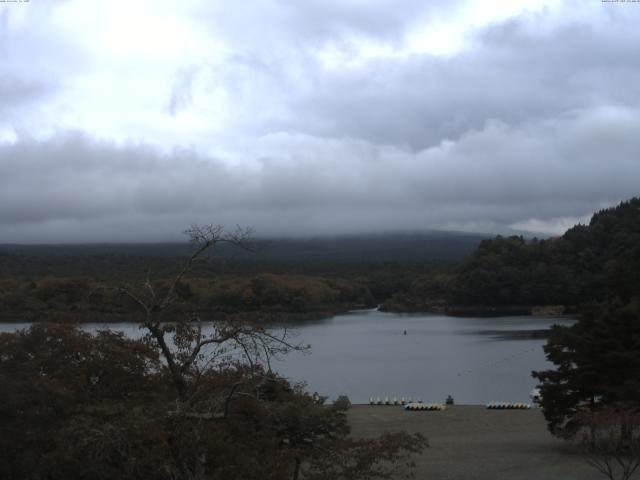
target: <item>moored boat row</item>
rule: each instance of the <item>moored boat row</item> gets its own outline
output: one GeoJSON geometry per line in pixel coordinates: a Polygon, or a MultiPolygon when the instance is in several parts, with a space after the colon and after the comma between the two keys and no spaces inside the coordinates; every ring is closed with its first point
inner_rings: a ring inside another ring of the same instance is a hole
{"type": "Polygon", "coordinates": [[[506,402],[500,401],[502,402],[491,401],[486,406],[487,409],[531,409],[531,404],[523,402],[506,402]]]}
{"type": "Polygon", "coordinates": [[[441,411],[446,409],[446,405],[441,403],[430,403],[426,404],[422,403],[413,402],[405,405],[405,410],[418,411],[441,411]]]}
{"type": "Polygon", "coordinates": [[[369,397],[369,405],[405,405],[409,403],[422,403],[422,399],[413,400],[412,397],[407,397],[409,398],[402,397],[398,399],[398,397],[391,397],[393,398],[387,397],[382,398],[380,397],[369,397]]]}

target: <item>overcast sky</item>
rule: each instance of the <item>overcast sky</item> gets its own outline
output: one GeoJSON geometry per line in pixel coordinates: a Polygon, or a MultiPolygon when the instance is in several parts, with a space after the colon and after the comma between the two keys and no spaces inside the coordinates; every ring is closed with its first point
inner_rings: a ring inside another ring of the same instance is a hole
{"type": "Polygon", "coordinates": [[[441,229],[494,233],[525,229],[541,235],[560,233],[575,223],[588,221],[590,212],[640,194],[640,3],[593,0],[565,1],[323,0],[161,1],[34,0],[0,3],[0,242],[33,242],[174,240],[193,222],[252,226],[258,235],[347,233],[377,231],[441,229]]]}

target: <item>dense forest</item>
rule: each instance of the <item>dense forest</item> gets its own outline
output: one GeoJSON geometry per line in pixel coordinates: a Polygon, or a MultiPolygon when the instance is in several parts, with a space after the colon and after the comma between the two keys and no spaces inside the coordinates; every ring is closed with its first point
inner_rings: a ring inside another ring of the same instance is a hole
{"type": "MultiPolygon", "coordinates": [[[[141,312],[142,339],[128,339],[121,333],[104,330],[93,335],[66,323],[36,322],[27,329],[12,333],[0,333],[0,423],[0,478],[11,480],[34,479],[144,479],[189,480],[206,479],[245,480],[256,479],[367,480],[411,477],[411,456],[427,447],[426,439],[419,434],[387,433],[375,438],[353,438],[345,414],[351,403],[345,397],[325,406],[326,397],[305,392],[303,385],[295,385],[271,371],[271,359],[292,351],[305,351],[308,347],[297,344],[285,328],[276,332],[242,318],[213,320],[206,330],[189,314],[173,316],[175,321],[166,321],[174,305],[182,305],[186,314],[190,306],[186,279],[198,259],[221,243],[243,244],[245,237],[225,233],[223,227],[197,226],[189,232],[195,243],[193,253],[184,259],[175,276],[157,283],[148,276],[133,284],[119,286],[114,292],[131,301],[128,310],[141,312]]],[[[83,281],[67,291],[63,307],[86,297],[83,281]]],[[[47,285],[35,285],[34,290],[46,300],[47,285]]],[[[53,280],[50,291],[61,291],[53,280]]],[[[61,284],[70,286],[68,278],[61,284]]]]}
{"type": "MultiPolygon", "coordinates": [[[[462,234],[423,234],[358,236],[339,238],[257,241],[257,248],[247,251],[222,247],[212,255],[207,255],[194,265],[189,278],[181,282],[178,289],[183,301],[176,313],[197,311],[202,318],[241,313],[281,320],[315,318],[354,308],[371,308],[398,294],[408,291],[417,279],[428,278],[447,272],[479,243],[480,237],[462,234]]],[[[34,246],[0,245],[0,320],[125,320],[130,319],[131,301],[118,294],[118,287],[151,277],[160,288],[172,278],[190,250],[189,244],[82,245],[34,246]]]]}
{"type": "MultiPolygon", "coordinates": [[[[251,252],[222,250],[194,265],[190,278],[180,283],[178,292],[189,311],[197,311],[203,316],[222,316],[239,312],[278,320],[315,318],[354,308],[370,308],[379,305],[389,311],[439,311],[457,314],[491,314],[532,313],[541,307],[556,306],[549,313],[571,312],[585,302],[616,298],[625,303],[640,291],[640,199],[634,198],[615,207],[596,212],[588,225],[576,225],[561,236],[548,239],[527,239],[522,236],[500,236],[485,240],[470,235],[442,234],[383,235],[301,240],[269,240],[251,252]]],[[[130,300],[118,295],[117,287],[151,276],[161,289],[174,274],[188,250],[188,244],[132,245],[22,246],[0,246],[0,304],[3,320],[27,319],[126,320],[131,310],[130,300]]]]}
{"type": "MultiPolygon", "coordinates": [[[[356,281],[336,280],[313,276],[260,274],[253,276],[225,276],[214,279],[194,278],[180,282],[175,290],[183,302],[173,310],[173,314],[196,312],[201,316],[224,316],[228,314],[259,312],[265,317],[277,313],[280,320],[286,314],[327,314],[349,308],[376,306],[366,285],[356,281]]],[[[5,319],[50,320],[131,320],[131,300],[121,295],[118,284],[101,282],[89,277],[56,277],[48,276],[34,281],[0,280],[0,299],[5,319]]],[[[162,278],[153,282],[159,290],[168,288],[168,279],[162,278]]]]}
{"type": "Polygon", "coordinates": [[[461,264],[449,284],[449,303],[456,305],[556,305],[575,306],[590,301],[601,301],[607,298],[617,298],[626,303],[640,291],[640,198],[634,198],[615,207],[596,212],[588,225],[576,225],[560,237],[546,240],[526,240],[522,237],[500,237],[482,242],[477,250],[461,264]]]}
{"type": "MultiPolygon", "coordinates": [[[[254,248],[250,251],[239,250],[228,245],[220,245],[214,254],[219,258],[238,260],[243,258],[259,265],[274,263],[289,265],[299,262],[332,263],[345,263],[399,261],[403,263],[421,261],[459,261],[475,250],[478,244],[484,237],[478,234],[429,230],[410,233],[386,233],[294,238],[254,238],[254,248]]],[[[179,257],[189,254],[191,246],[188,242],[181,243],[151,243],[43,244],[0,244],[0,252],[43,258],[62,257],[72,257],[76,258],[104,256],[111,257],[179,257]]]]}

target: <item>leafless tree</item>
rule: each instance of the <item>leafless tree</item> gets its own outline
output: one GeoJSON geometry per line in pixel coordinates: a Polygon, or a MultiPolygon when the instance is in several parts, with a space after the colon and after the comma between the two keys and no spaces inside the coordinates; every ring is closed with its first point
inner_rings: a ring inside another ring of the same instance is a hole
{"type": "Polygon", "coordinates": [[[584,434],[579,438],[585,453],[586,461],[610,480],[628,480],[640,466],[640,413],[634,410],[609,408],[605,410],[586,413],[580,417],[580,423],[584,429],[584,434]]]}
{"type": "Polygon", "coordinates": [[[119,288],[119,292],[133,301],[143,313],[142,328],[146,330],[146,339],[158,348],[169,372],[177,394],[175,407],[167,413],[180,424],[189,424],[189,437],[193,440],[195,464],[190,467],[185,462],[182,452],[172,450],[176,465],[181,465],[178,477],[199,479],[204,478],[208,454],[205,444],[199,440],[207,437],[208,421],[226,418],[232,399],[242,396],[249,396],[259,400],[261,386],[269,380],[271,367],[271,359],[292,350],[305,349],[293,343],[286,328],[274,333],[259,325],[237,320],[211,320],[205,326],[197,314],[167,317],[167,313],[181,300],[178,289],[196,263],[217,250],[223,244],[246,250],[253,250],[252,231],[238,227],[233,233],[228,233],[222,225],[195,225],[185,231],[193,246],[193,250],[169,284],[163,286],[153,282],[148,272],[145,279],[139,285],[124,285],[119,288]],[[221,373],[226,367],[234,367],[245,374],[232,376],[230,382],[202,382],[203,377],[210,379],[211,374],[221,373]]]}
{"type": "MultiPolygon", "coordinates": [[[[151,279],[149,273],[140,285],[122,285],[118,291],[128,297],[139,307],[143,315],[142,326],[147,332],[148,339],[157,345],[169,371],[183,408],[189,399],[195,396],[202,373],[217,360],[225,359],[243,362],[251,367],[265,366],[270,371],[272,358],[293,350],[304,350],[301,346],[292,343],[290,333],[285,329],[273,333],[259,325],[236,320],[217,320],[208,322],[205,329],[199,315],[188,315],[168,320],[165,315],[174,306],[181,301],[178,292],[179,287],[196,263],[216,251],[219,246],[225,244],[244,250],[253,250],[252,230],[238,227],[231,234],[221,225],[195,225],[185,231],[193,246],[193,251],[167,286],[160,288],[151,279]]],[[[241,392],[238,385],[232,385],[228,392],[221,393],[217,402],[218,414],[226,412],[230,397],[241,392]]],[[[212,410],[198,415],[215,415],[212,410]]]]}

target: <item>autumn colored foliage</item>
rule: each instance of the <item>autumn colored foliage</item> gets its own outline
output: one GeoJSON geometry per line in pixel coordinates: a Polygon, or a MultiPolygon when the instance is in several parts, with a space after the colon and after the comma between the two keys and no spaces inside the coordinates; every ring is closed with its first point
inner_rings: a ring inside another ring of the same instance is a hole
{"type": "Polygon", "coordinates": [[[189,479],[193,478],[230,479],[331,478],[384,478],[409,462],[408,455],[425,447],[424,438],[400,433],[369,440],[351,438],[345,414],[346,405],[324,405],[324,398],[307,394],[304,390],[263,369],[233,364],[202,369],[184,398],[179,393],[151,340],[130,340],[120,334],[107,331],[92,335],[61,324],[36,324],[26,331],[0,336],[0,477],[7,480],[31,478],[63,479],[189,479]]]}

